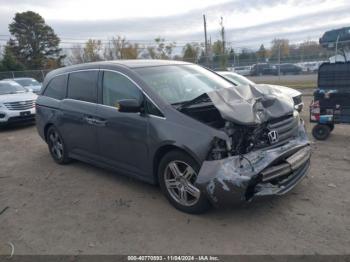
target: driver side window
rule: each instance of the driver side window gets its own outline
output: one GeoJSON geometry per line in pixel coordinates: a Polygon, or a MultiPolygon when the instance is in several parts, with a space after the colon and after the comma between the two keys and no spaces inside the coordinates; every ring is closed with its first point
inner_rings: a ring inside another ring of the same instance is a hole
{"type": "Polygon", "coordinates": [[[103,104],[110,106],[117,107],[120,100],[130,99],[134,99],[139,100],[141,97],[141,93],[137,86],[126,77],[120,74],[108,71],[104,71],[103,78],[103,104]]]}

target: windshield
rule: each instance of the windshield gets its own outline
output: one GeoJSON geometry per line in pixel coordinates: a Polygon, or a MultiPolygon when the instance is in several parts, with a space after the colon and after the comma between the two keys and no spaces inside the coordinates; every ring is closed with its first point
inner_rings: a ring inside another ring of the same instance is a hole
{"type": "Polygon", "coordinates": [[[239,85],[254,85],[256,84],[247,78],[243,76],[237,74],[233,74],[233,73],[228,72],[226,73],[222,73],[221,75],[223,76],[234,83],[234,84],[239,85]]]}
{"type": "Polygon", "coordinates": [[[219,89],[232,87],[232,83],[229,82],[206,69],[196,65],[171,65],[167,66],[149,67],[134,69],[150,87],[161,97],[170,104],[179,104],[190,101],[205,93],[219,89]]]}
{"type": "Polygon", "coordinates": [[[31,86],[35,86],[40,85],[40,83],[34,79],[30,79],[31,78],[27,79],[15,79],[13,80],[22,86],[26,87],[31,86]]]}
{"type": "Polygon", "coordinates": [[[27,89],[24,88],[20,85],[15,82],[11,81],[1,82],[0,80],[0,95],[8,94],[12,94],[21,93],[27,92],[27,89]]]}

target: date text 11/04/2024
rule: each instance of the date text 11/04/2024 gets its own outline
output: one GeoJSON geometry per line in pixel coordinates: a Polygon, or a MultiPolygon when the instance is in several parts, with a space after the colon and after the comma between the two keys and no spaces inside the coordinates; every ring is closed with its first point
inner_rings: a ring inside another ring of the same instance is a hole
{"type": "Polygon", "coordinates": [[[220,259],[216,256],[198,255],[200,256],[182,256],[171,255],[167,256],[129,256],[127,257],[128,261],[220,261],[220,259]]]}

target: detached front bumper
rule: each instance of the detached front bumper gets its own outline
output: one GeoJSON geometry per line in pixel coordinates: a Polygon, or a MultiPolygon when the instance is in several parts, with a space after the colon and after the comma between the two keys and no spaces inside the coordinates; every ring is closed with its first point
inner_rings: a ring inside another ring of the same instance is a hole
{"type": "Polygon", "coordinates": [[[256,196],[283,195],[293,188],[307,175],[310,164],[311,150],[309,143],[303,124],[299,124],[298,137],[281,146],[270,149],[263,149],[252,152],[242,156],[233,156],[225,159],[214,161],[205,161],[202,166],[197,178],[196,185],[203,192],[207,195],[211,202],[216,206],[230,205],[236,202],[252,200],[256,196]]]}

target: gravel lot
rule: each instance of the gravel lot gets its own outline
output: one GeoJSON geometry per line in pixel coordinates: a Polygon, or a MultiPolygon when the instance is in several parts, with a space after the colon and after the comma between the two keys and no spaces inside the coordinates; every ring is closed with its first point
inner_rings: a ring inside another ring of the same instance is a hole
{"type": "MultiPolygon", "coordinates": [[[[252,203],[234,207],[226,210],[214,209],[206,214],[198,216],[188,215],[175,210],[165,199],[158,188],[147,184],[78,162],[65,166],[59,166],[50,158],[46,145],[39,137],[34,126],[9,128],[0,131],[0,211],[9,206],[0,216],[0,254],[7,254],[11,251],[8,242],[13,243],[16,254],[199,254],[350,254],[350,126],[337,126],[329,139],[324,142],[314,142],[311,172],[293,191],[285,196],[258,200],[252,203]]],[[[305,97],[306,106],[310,103],[310,97],[305,97]]],[[[308,124],[309,132],[312,127],[308,124]]]]}

